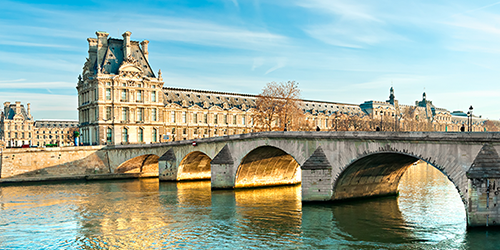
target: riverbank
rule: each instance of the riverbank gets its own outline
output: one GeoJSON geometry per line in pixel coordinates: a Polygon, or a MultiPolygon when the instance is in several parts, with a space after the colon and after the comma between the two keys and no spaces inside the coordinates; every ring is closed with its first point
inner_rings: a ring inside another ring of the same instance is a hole
{"type": "Polygon", "coordinates": [[[79,180],[88,181],[112,180],[119,179],[127,179],[150,178],[158,178],[158,173],[114,173],[112,174],[97,174],[75,175],[53,176],[43,176],[33,177],[11,178],[4,178],[0,179],[0,186],[4,184],[18,184],[42,182],[52,182],[71,181],[75,181],[79,180]]]}

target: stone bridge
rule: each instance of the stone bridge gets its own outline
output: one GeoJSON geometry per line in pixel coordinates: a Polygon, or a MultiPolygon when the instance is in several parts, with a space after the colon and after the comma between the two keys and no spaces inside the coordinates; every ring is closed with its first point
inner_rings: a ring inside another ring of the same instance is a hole
{"type": "Polygon", "coordinates": [[[399,181],[407,168],[419,160],[425,161],[441,171],[454,184],[464,203],[468,216],[468,226],[491,226],[500,224],[500,206],[497,206],[500,190],[500,159],[497,153],[500,148],[500,133],[379,132],[264,132],[203,139],[196,141],[181,141],[163,144],[148,145],[150,153],[129,160],[139,152],[145,152],[146,148],[139,145],[117,146],[106,149],[115,161],[115,165],[125,166],[122,162],[126,159],[137,164],[149,163],[153,164],[158,160],[159,180],[164,181],[176,181],[206,179],[211,179],[212,189],[223,189],[244,188],[302,183],[302,201],[329,201],[397,194],[399,181]]]}
{"type": "Polygon", "coordinates": [[[162,181],[176,181],[210,179],[212,189],[248,188],[277,185],[302,184],[302,201],[329,201],[397,194],[399,181],[407,168],[419,160],[425,161],[441,171],[454,184],[464,203],[468,216],[468,226],[487,226],[498,225],[500,221],[500,207],[498,198],[500,193],[500,158],[497,153],[500,149],[500,133],[373,132],[263,132],[202,139],[195,141],[178,141],[169,143],[52,149],[4,150],[0,162],[1,179],[22,176],[59,175],[63,173],[70,175],[137,173],[154,173],[162,181]]]}

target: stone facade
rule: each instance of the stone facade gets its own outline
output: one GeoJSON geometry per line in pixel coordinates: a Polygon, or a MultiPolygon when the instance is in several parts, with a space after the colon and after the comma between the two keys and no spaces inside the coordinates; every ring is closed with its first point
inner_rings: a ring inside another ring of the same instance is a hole
{"type": "MultiPolygon", "coordinates": [[[[130,40],[131,32],[125,32],[122,39],[108,38],[108,33],[96,32],[97,38],[88,38],[89,46],[89,55],[78,80],[79,124],[84,145],[153,143],[169,141],[190,140],[209,137],[230,135],[261,131],[262,127],[254,122],[253,116],[255,112],[257,95],[164,87],[160,70],[156,76],[149,64],[148,40],[140,42],[130,40]]],[[[467,117],[457,116],[444,109],[435,107],[426,97],[425,92],[421,101],[416,101],[415,105],[400,105],[396,98],[392,87],[388,101],[367,101],[361,105],[309,100],[302,100],[302,107],[309,130],[314,130],[318,128],[322,131],[349,130],[375,130],[377,120],[383,130],[392,131],[459,131],[461,126],[468,123],[467,117]],[[363,127],[360,123],[371,124],[363,127]],[[417,125],[412,125],[413,121],[418,121],[417,125]]],[[[474,116],[473,131],[484,131],[484,120],[474,116]]]]}

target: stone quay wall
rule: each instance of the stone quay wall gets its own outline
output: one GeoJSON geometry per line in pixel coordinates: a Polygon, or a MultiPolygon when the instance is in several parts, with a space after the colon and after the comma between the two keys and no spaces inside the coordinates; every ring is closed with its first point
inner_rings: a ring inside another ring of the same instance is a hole
{"type": "Polygon", "coordinates": [[[15,178],[29,178],[73,176],[93,174],[108,174],[112,173],[108,163],[106,153],[99,150],[104,146],[87,146],[83,147],[40,148],[5,149],[1,151],[0,170],[0,179],[15,178]]]}

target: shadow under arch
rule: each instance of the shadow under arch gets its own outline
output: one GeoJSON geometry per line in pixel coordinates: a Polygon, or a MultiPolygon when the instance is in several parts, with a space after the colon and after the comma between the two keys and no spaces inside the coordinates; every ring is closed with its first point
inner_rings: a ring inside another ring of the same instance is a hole
{"type": "Polygon", "coordinates": [[[204,153],[200,151],[194,151],[185,156],[182,160],[179,166],[178,171],[177,180],[196,180],[211,179],[211,165],[210,163],[212,159],[204,153]]]}
{"type": "Polygon", "coordinates": [[[300,166],[293,156],[278,148],[273,146],[260,146],[251,151],[242,159],[240,164],[238,167],[235,180],[235,188],[240,188],[264,186],[293,185],[301,182],[301,175],[299,170],[300,166]]]}
{"type": "Polygon", "coordinates": [[[116,168],[114,172],[117,173],[158,173],[158,162],[159,156],[152,154],[146,154],[148,155],[143,155],[135,157],[126,161],[116,168]]]}
{"type": "MultiPolygon", "coordinates": [[[[340,200],[362,198],[380,196],[397,195],[400,181],[402,177],[408,168],[419,161],[427,162],[415,156],[399,152],[376,152],[362,157],[353,161],[344,169],[337,179],[334,185],[332,200],[340,200]]],[[[451,181],[456,188],[458,193],[460,193],[454,182],[439,168],[428,162],[428,164],[437,169],[451,181]]]]}

